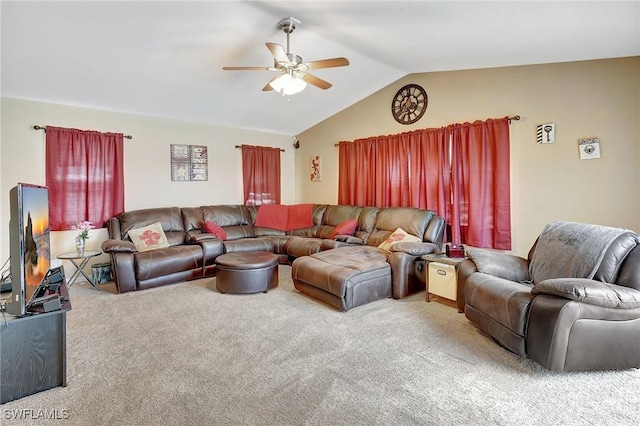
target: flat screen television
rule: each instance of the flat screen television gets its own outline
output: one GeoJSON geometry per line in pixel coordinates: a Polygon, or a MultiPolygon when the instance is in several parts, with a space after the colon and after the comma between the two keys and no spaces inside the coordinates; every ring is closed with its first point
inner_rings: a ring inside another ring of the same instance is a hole
{"type": "Polygon", "coordinates": [[[9,226],[10,240],[10,264],[12,284],[11,302],[6,307],[9,314],[20,316],[25,315],[27,304],[50,268],[50,239],[48,191],[47,187],[23,183],[19,183],[10,190],[10,222],[9,226]]]}

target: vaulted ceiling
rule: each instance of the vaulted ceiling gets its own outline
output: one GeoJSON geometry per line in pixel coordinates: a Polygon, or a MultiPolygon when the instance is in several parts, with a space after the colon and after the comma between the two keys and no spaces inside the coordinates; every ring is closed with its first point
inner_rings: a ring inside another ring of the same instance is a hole
{"type": "Polygon", "coordinates": [[[295,135],[411,73],[572,61],[640,55],[640,2],[584,1],[315,1],[213,1],[7,2],[1,2],[2,45],[1,86],[3,96],[174,119],[295,135]],[[286,46],[286,36],[276,25],[283,18],[292,16],[302,22],[291,35],[291,51],[306,61],[343,56],[351,60],[348,67],[317,70],[313,74],[334,84],[328,91],[309,86],[302,93],[289,97],[261,90],[274,74],[266,71],[223,72],[222,66],[273,66],[273,58],[264,43],[273,42],[286,46]]]}

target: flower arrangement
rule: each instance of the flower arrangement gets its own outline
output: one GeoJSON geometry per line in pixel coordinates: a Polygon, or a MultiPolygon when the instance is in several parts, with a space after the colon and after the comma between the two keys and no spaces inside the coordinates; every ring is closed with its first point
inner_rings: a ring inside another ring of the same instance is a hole
{"type": "Polygon", "coordinates": [[[90,238],[90,230],[95,228],[90,221],[80,221],[78,222],[72,226],[72,230],[78,231],[77,232],[77,238],[84,240],[86,240],[90,238]]]}

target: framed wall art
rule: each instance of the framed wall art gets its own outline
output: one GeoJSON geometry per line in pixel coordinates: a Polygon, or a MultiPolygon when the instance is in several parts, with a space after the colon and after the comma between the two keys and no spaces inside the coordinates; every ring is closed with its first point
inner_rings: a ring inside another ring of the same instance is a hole
{"type": "Polygon", "coordinates": [[[318,155],[316,155],[311,157],[311,171],[310,180],[313,182],[320,182],[321,180],[321,157],[318,155]]]}
{"type": "Polygon", "coordinates": [[[171,144],[171,181],[208,181],[208,155],[206,146],[196,145],[185,145],[171,144]]]}

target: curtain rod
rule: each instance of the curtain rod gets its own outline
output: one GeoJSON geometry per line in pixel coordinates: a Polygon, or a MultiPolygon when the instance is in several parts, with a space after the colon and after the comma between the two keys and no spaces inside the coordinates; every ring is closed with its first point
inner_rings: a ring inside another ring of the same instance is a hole
{"type": "MultiPolygon", "coordinates": [[[[235,145],[236,150],[237,149],[241,149],[243,147],[240,145],[235,145]]],[[[284,152],[287,150],[280,148],[281,153],[282,152],[284,152]]]]}
{"type": "MultiPolygon", "coordinates": [[[[46,132],[46,127],[38,125],[33,125],[33,129],[38,130],[42,130],[46,132]]],[[[124,138],[128,139],[132,139],[132,135],[123,135],[124,138]]]]}
{"type": "MultiPolygon", "coordinates": [[[[517,121],[518,121],[522,118],[521,117],[520,115],[515,115],[508,118],[509,123],[510,125],[512,120],[517,121]]],[[[334,143],[334,147],[338,147],[339,145],[339,143],[334,143]]]]}

